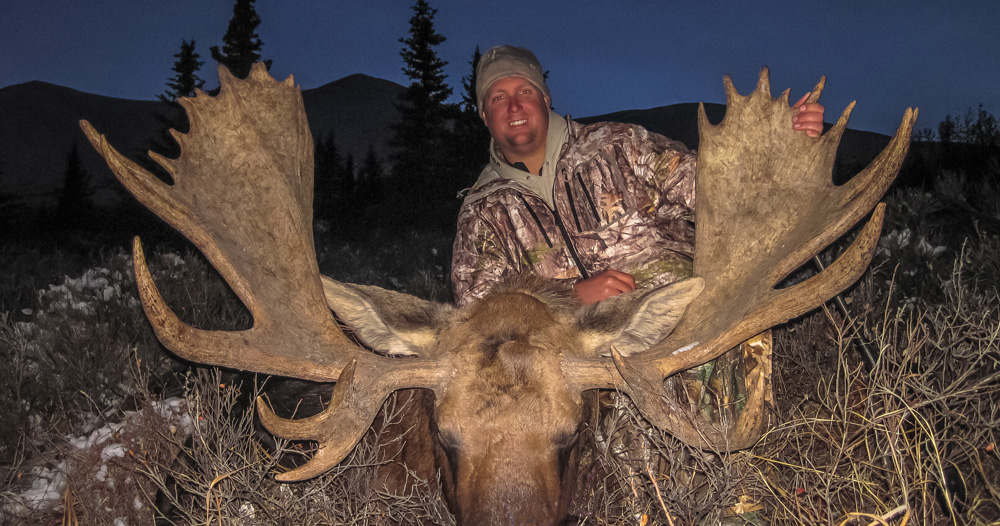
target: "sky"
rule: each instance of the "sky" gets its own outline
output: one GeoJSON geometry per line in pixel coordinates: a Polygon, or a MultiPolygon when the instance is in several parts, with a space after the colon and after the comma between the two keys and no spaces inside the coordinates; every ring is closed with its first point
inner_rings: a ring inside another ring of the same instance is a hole
{"type": "MultiPolygon", "coordinates": [[[[849,101],[858,100],[849,127],[889,134],[895,131],[907,106],[921,108],[917,128],[934,128],[947,115],[962,115],[981,104],[995,116],[1000,112],[1000,5],[995,1],[779,1],[775,2],[618,0],[561,2],[529,1],[427,0],[436,13],[435,29],[447,39],[437,49],[457,103],[474,51],[505,43],[530,48],[549,72],[549,85],[556,111],[580,117],[687,102],[724,102],[722,77],[728,73],[741,93],[752,91],[761,65],[770,67],[773,94],[790,87],[794,99],[812,88],[823,74],[829,78],[822,100],[828,121],[834,121],[849,101]]],[[[209,47],[220,44],[232,14],[233,0],[170,0],[153,3],[130,0],[0,0],[0,87],[38,80],[104,96],[151,100],[164,91],[182,41],[193,39],[205,65],[199,73],[209,88],[218,83],[209,47]]],[[[354,2],[323,0],[256,0],[263,57],[273,60],[272,75],[282,80],[292,73],[303,89],[312,89],[357,72],[406,85],[399,39],[407,36],[414,0],[367,0],[354,2]]]]}

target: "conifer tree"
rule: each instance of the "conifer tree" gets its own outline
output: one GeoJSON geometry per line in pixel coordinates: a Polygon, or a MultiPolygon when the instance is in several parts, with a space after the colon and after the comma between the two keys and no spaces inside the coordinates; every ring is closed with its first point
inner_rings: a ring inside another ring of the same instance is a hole
{"type": "Polygon", "coordinates": [[[490,137],[489,132],[479,114],[476,93],[476,70],[482,55],[478,45],[473,54],[471,64],[471,73],[462,79],[464,91],[460,110],[456,122],[455,130],[456,152],[458,159],[460,171],[465,175],[466,185],[471,185],[483,165],[489,161],[489,151],[490,137]]]}
{"type": "MultiPolygon", "coordinates": [[[[406,46],[400,51],[405,63],[403,71],[411,81],[397,106],[402,118],[395,128],[392,143],[396,150],[393,159],[393,180],[397,187],[393,193],[398,199],[405,195],[410,204],[405,210],[417,213],[419,217],[425,217],[426,209],[439,210],[438,204],[452,197],[459,188],[455,178],[452,134],[448,128],[450,117],[454,117],[454,108],[445,102],[453,91],[446,84],[443,68],[447,63],[438,57],[435,48],[446,40],[434,30],[433,20],[436,10],[431,8],[425,0],[419,0],[412,7],[414,14],[410,20],[409,38],[399,40],[406,46]]],[[[403,211],[403,207],[395,206],[396,211],[403,211]]]]}
{"type": "Polygon", "coordinates": [[[345,159],[343,176],[345,180],[350,181],[353,189],[356,184],[356,171],[355,171],[353,155],[349,151],[345,159]]]}
{"type": "Polygon", "coordinates": [[[92,191],[90,187],[90,175],[82,165],[78,148],[75,143],[67,159],[67,166],[62,187],[58,190],[58,196],[56,216],[60,226],[70,225],[74,224],[79,225],[91,208],[92,191]]]}
{"type": "Polygon", "coordinates": [[[462,78],[462,82],[464,90],[461,109],[464,114],[471,114],[477,117],[478,111],[476,91],[477,72],[477,68],[482,56],[478,44],[474,51],[472,60],[470,63],[471,67],[471,71],[469,75],[462,78]]]}
{"type": "Polygon", "coordinates": [[[195,51],[195,40],[189,41],[183,40],[180,53],[174,55],[176,59],[172,70],[176,74],[167,83],[168,89],[157,97],[162,101],[174,103],[181,97],[189,97],[194,96],[196,90],[202,88],[204,81],[196,74],[205,62],[197,60],[201,57],[195,51]]]}
{"type": "MultiPolygon", "coordinates": [[[[223,45],[220,52],[219,46],[212,46],[211,51],[212,58],[221,64],[226,66],[235,77],[243,79],[248,76],[252,65],[261,59],[262,44],[255,30],[261,21],[254,7],[254,0],[237,0],[234,6],[233,15],[223,39],[223,45]]],[[[271,60],[263,61],[269,70],[271,64],[271,60]]]]}
{"type": "Polygon", "coordinates": [[[315,146],[314,177],[314,216],[315,220],[337,221],[344,207],[348,203],[353,191],[353,180],[347,180],[341,156],[335,142],[333,132],[317,139],[315,146]]]}
{"type": "MultiPolygon", "coordinates": [[[[167,83],[167,90],[156,97],[167,105],[157,109],[154,114],[160,125],[157,135],[152,138],[150,149],[168,158],[176,158],[180,153],[180,148],[169,132],[170,128],[185,133],[190,128],[187,116],[178,102],[180,98],[194,96],[196,90],[201,88],[205,82],[196,74],[205,62],[198,60],[201,56],[195,52],[195,41],[182,40],[181,51],[173,56],[177,59],[174,63],[172,70],[175,74],[167,83]]],[[[144,156],[138,163],[163,180],[170,181],[170,176],[159,164],[144,156]]]]}
{"type": "Polygon", "coordinates": [[[358,173],[357,191],[356,195],[358,199],[370,204],[378,204],[383,198],[383,191],[382,186],[384,178],[384,174],[382,164],[372,145],[369,145],[367,153],[363,163],[358,173]]]}

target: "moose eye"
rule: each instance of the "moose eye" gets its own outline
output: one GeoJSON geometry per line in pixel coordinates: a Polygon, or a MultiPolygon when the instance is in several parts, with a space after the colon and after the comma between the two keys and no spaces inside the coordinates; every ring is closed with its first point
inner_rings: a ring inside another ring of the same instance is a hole
{"type": "Polygon", "coordinates": [[[572,448],[576,443],[580,435],[579,431],[570,433],[560,433],[554,438],[553,443],[557,448],[561,449],[572,448]]]}
{"type": "Polygon", "coordinates": [[[437,437],[439,442],[442,447],[449,452],[453,452],[457,450],[459,446],[459,442],[453,434],[440,432],[437,435],[437,437]]]}

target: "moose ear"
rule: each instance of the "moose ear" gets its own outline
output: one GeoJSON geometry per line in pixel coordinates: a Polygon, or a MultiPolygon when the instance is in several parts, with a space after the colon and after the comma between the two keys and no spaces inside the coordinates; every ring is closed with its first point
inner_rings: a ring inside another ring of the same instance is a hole
{"type": "Polygon", "coordinates": [[[576,323],[584,342],[585,352],[593,356],[609,356],[611,344],[624,356],[641,353],[668,336],[680,320],[689,305],[705,287],[703,278],[694,277],[642,293],[631,293],[613,297],[599,303],[582,308],[577,314],[576,323]]]}
{"type": "Polygon", "coordinates": [[[436,339],[438,332],[447,324],[454,309],[449,305],[433,303],[409,295],[372,286],[341,283],[322,275],[322,283],[327,303],[337,316],[349,327],[362,343],[376,351],[391,355],[425,355],[436,339]]]}

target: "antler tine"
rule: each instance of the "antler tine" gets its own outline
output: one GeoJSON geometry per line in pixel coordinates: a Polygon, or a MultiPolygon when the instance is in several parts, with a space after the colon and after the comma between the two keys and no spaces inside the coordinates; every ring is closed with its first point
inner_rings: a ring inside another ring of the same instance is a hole
{"type": "Polygon", "coordinates": [[[340,462],[347,456],[369,428],[386,398],[402,383],[416,387],[431,387],[438,384],[448,368],[434,360],[416,369],[408,366],[392,367],[410,360],[398,360],[398,362],[376,372],[370,368],[364,370],[373,377],[359,380],[355,360],[345,367],[333,389],[333,394],[327,408],[317,415],[300,419],[287,419],[278,417],[262,398],[258,398],[257,408],[262,423],[268,431],[277,436],[294,440],[312,440],[318,442],[316,453],[307,463],[293,470],[276,476],[277,480],[287,482],[304,480],[320,475],[340,462]]]}
{"type": "MultiPolygon", "coordinates": [[[[918,116],[919,110],[912,108],[907,108],[902,122],[890,142],[877,158],[873,161],[861,172],[845,184],[842,199],[844,203],[858,200],[860,196],[867,196],[870,200],[873,196],[877,200],[887,189],[895,177],[886,177],[885,174],[894,174],[899,171],[909,146],[909,139],[918,116]]],[[[859,208],[870,207],[867,200],[854,203],[859,208]]]]}
{"type": "MultiPolygon", "coordinates": [[[[235,367],[239,364],[248,363],[247,368],[259,373],[301,378],[305,380],[327,382],[334,380],[340,372],[344,355],[354,355],[355,347],[339,331],[329,336],[339,335],[342,342],[330,341],[324,355],[315,356],[308,352],[301,355],[274,355],[273,348],[282,346],[281,342],[268,337],[271,333],[254,333],[254,329],[239,331],[214,331],[197,329],[181,321],[165,302],[150,274],[140,240],[136,237],[133,243],[133,261],[137,286],[144,310],[159,340],[174,353],[189,361],[225,367],[235,367]]],[[[372,353],[356,353],[356,360],[361,358],[366,365],[375,366],[375,361],[383,361],[372,353]]],[[[283,338],[290,336],[286,333],[278,337],[283,338]]]]}
{"type": "Polygon", "coordinates": [[[821,76],[815,87],[814,87],[806,101],[808,103],[814,103],[818,102],[820,98],[825,87],[826,80],[826,76],[821,76]]]}
{"type": "MultiPolygon", "coordinates": [[[[688,407],[681,407],[677,398],[663,395],[662,379],[657,376],[651,376],[640,371],[626,361],[613,347],[611,357],[626,383],[626,389],[635,404],[650,423],[660,428],[669,430],[671,434],[689,445],[705,449],[735,450],[752,446],[759,439],[771,416],[767,412],[767,403],[771,401],[764,396],[750,396],[735,422],[715,425],[693,421],[688,407]]],[[[767,382],[773,372],[770,357],[754,360],[753,369],[746,376],[748,393],[767,393],[767,382]]]]}

